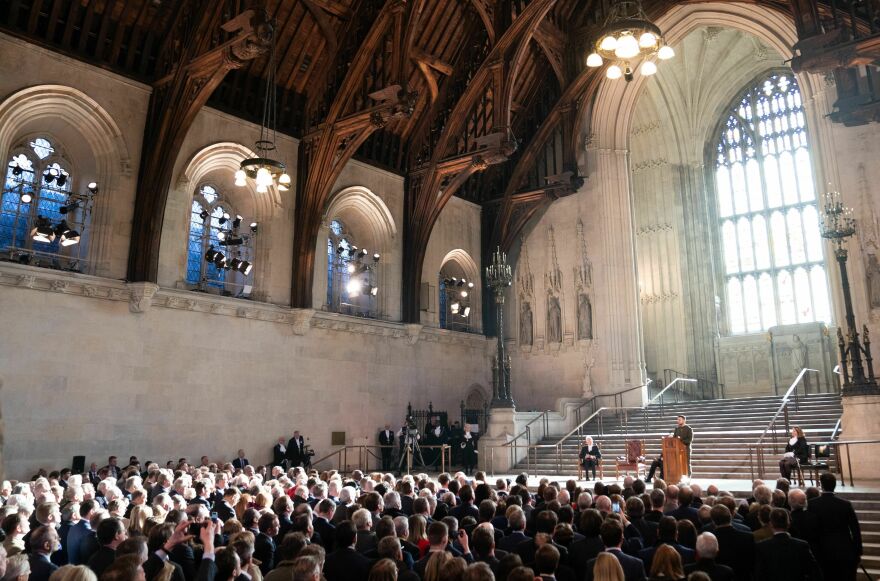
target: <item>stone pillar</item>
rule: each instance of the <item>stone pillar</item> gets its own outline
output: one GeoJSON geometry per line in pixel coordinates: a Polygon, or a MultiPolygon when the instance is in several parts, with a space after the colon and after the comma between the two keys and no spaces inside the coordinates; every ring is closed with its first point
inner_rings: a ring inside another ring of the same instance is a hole
{"type": "MultiPolygon", "coordinates": [[[[842,397],[843,414],[841,422],[843,429],[841,440],[847,441],[870,440],[880,439],[880,424],[877,420],[880,415],[880,395],[859,395],[842,397]]],[[[857,485],[864,484],[866,479],[875,480],[880,479],[880,463],[876,462],[876,458],[880,455],[880,443],[872,444],[850,445],[850,459],[847,458],[845,448],[841,447],[840,457],[843,474],[847,474],[850,463],[852,470],[852,476],[857,485]]]]}
{"type": "Polygon", "coordinates": [[[484,470],[490,470],[494,473],[510,473],[515,463],[521,455],[525,455],[525,448],[518,450],[513,458],[508,450],[497,448],[513,439],[516,434],[516,410],[511,407],[491,408],[486,433],[478,440],[479,452],[479,467],[484,470]]]}

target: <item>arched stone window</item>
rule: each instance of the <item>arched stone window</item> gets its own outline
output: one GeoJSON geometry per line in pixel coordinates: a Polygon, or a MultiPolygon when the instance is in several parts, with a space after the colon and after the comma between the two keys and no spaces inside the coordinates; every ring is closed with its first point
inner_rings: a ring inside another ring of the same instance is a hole
{"type": "Polygon", "coordinates": [[[327,245],[328,266],[327,275],[327,301],[328,309],[334,312],[364,316],[373,318],[377,316],[376,299],[378,294],[377,265],[380,255],[358,247],[357,242],[341,220],[335,219],[331,221],[327,245]]]}
{"type": "Polygon", "coordinates": [[[186,282],[200,290],[206,290],[210,287],[235,296],[249,296],[253,283],[253,266],[254,262],[251,226],[251,222],[236,213],[234,208],[222,197],[217,187],[210,184],[203,184],[197,190],[192,200],[187,253],[186,282]]]}
{"type": "Polygon", "coordinates": [[[70,270],[81,270],[80,259],[85,256],[83,235],[90,219],[92,192],[81,194],[73,191],[73,180],[71,164],[65,157],[60,144],[44,136],[22,140],[11,152],[7,162],[0,214],[0,248],[3,258],[28,263],[70,270]]]}
{"type": "Polygon", "coordinates": [[[477,270],[475,262],[464,250],[456,249],[447,254],[442,264],[438,277],[438,304],[439,324],[440,328],[465,332],[478,332],[480,328],[481,307],[479,293],[480,282],[477,277],[477,270]]]}
{"type": "Polygon", "coordinates": [[[722,249],[728,324],[731,335],[767,331],[771,326],[830,320],[830,305],[823,245],[819,229],[817,197],[802,99],[796,80],[790,72],[775,72],[748,86],[725,114],[715,145],[715,176],[720,236],[722,249]]]}

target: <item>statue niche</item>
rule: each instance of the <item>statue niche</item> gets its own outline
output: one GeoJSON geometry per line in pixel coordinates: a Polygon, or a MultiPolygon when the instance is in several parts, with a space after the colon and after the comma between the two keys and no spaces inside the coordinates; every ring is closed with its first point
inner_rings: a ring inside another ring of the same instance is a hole
{"type": "Polygon", "coordinates": [[[876,255],[870,254],[868,262],[867,271],[869,295],[869,303],[871,309],[880,308],[880,264],[876,255]]]}
{"type": "Polygon", "coordinates": [[[523,302],[521,306],[520,318],[519,341],[520,345],[533,345],[533,315],[529,302],[523,302]]]}
{"type": "Polygon", "coordinates": [[[592,306],[588,296],[583,292],[578,295],[577,328],[577,336],[579,340],[590,340],[593,338],[592,327],[592,306]]]}
{"type": "Polygon", "coordinates": [[[555,296],[550,296],[548,300],[547,344],[562,343],[561,310],[559,298],[555,296]]]}

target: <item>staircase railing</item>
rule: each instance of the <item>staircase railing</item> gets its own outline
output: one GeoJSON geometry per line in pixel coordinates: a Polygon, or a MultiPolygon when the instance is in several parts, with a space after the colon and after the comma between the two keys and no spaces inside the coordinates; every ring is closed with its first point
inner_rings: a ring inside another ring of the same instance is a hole
{"type": "Polygon", "coordinates": [[[510,459],[511,465],[516,464],[516,449],[523,447],[521,440],[525,437],[526,457],[527,466],[531,465],[529,457],[532,444],[532,435],[533,431],[532,426],[539,421],[542,431],[542,438],[545,438],[549,429],[549,416],[550,410],[545,410],[525,425],[523,430],[510,441],[502,445],[509,448],[511,457],[510,459]]]}
{"type": "Polygon", "coordinates": [[[664,370],[664,383],[667,384],[676,378],[696,379],[696,383],[689,383],[688,388],[691,392],[691,396],[693,400],[724,399],[724,384],[710,379],[698,377],[668,368],[664,370]]]}
{"type": "MultiPolygon", "coordinates": [[[[790,423],[789,408],[792,401],[794,401],[795,411],[799,411],[799,401],[798,388],[807,372],[819,373],[818,369],[802,368],[782,398],[780,405],[759,438],[757,442],[749,447],[750,467],[752,474],[755,475],[755,463],[757,465],[759,477],[763,476],[766,470],[764,462],[764,450],[769,447],[774,451],[778,451],[777,421],[781,418],[784,422],[785,431],[790,432],[790,423]],[[764,443],[769,433],[773,440],[772,446],[764,443]],[[752,452],[753,448],[755,460],[754,465],[752,460],[753,456],[752,452]]],[[[806,385],[804,388],[806,396],[806,385]]]]}

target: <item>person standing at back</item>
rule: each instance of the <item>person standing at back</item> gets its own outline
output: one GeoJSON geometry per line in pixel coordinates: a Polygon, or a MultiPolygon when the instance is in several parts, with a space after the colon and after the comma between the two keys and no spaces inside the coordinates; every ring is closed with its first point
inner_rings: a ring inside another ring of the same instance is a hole
{"type": "Polygon", "coordinates": [[[836,487],[836,477],[830,473],[824,473],[820,475],[821,496],[809,501],[807,510],[814,515],[818,536],[817,541],[818,553],[817,557],[826,579],[833,579],[843,581],[854,580],[863,551],[860,527],[852,503],[833,494],[836,487]]]}
{"type": "Polygon", "coordinates": [[[686,416],[682,415],[677,415],[677,425],[672,434],[673,437],[680,439],[686,448],[687,456],[687,475],[690,475],[692,471],[691,466],[691,445],[694,435],[693,429],[686,423],[686,416]]]}

